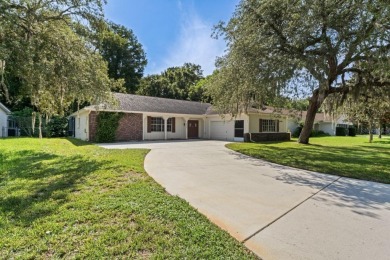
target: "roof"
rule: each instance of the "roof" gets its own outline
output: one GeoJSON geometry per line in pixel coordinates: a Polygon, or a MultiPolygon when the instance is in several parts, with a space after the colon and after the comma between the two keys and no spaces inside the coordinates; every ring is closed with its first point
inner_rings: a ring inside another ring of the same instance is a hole
{"type": "Polygon", "coordinates": [[[145,96],[129,94],[114,93],[114,97],[119,101],[119,106],[116,110],[126,111],[143,112],[171,113],[181,114],[204,115],[209,107],[211,107],[211,104],[191,101],[187,101],[172,99],[156,97],[145,96]]]}
{"type": "MultiPolygon", "coordinates": [[[[163,113],[179,114],[198,115],[219,115],[218,110],[209,103],[205,103],[193,101],[189,101],[165,98],[118,93],[113,93],[113,95],[118,101],[118,107],[113,108],[112,110],[119,111],[140,112],[163,113]]],[[[262,109],[248,108],[247,113],[254,114],[270,114],[277,113],[282,115],[295,117],[305,119],[307,113],[306,111],[302,111],[283,109],[276,109],[272,107],[266,106],[262,109]]],[[[332,122],[332,117],[323,113],[316,113],[315,122],[332,122]]],[[[96,110],[97,106],[90,106],[83,109],[87,110],[96,110]]],[[[101,110],[107,110],[106,106],[101,110]]]]}
{"type": "MultiPolygon", "coordinates": [[[[328,114],[324,113],[316,113],[315,120],[313,121],[318,122],[332,122],[333,120],[332,121],[332,116],[328,114]]],[[[307,114],[307,111],[303,111],[302,110],[300,118],[305,119],[307,114]]],[[[334,119],[337,119],[340,117],[338,115],[337,118],[334,119]]]]}
{"type": "Polygon", "coordinates": [[[8,114],[12,113],[11,112],[7,107],[0,102],[0,108],[6,112],[8,114]]]}

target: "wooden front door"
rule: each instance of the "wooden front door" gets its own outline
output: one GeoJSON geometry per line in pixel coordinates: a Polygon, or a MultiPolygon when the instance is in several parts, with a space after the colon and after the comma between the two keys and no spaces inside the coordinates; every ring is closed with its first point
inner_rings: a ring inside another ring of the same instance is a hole
{"type": "Polygon", "coordinates": [[[199,121],[197,120],[188,120],[188,138],[190,139],[199,138],[199,121]]]}

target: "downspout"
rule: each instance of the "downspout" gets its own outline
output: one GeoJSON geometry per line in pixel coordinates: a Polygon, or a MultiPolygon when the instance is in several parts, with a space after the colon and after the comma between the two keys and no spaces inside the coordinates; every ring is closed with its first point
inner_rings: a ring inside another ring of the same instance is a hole
{"type": "Polygon", "coordinates": [[[87,141],[90,141],[90,137],[89,135],[90,131],[89,127],[90,123],[90,118],[89,118],[91,111],[92,110],[88,110],[87,119],[87,125],[85,130],[87,138],[87,141]]]}

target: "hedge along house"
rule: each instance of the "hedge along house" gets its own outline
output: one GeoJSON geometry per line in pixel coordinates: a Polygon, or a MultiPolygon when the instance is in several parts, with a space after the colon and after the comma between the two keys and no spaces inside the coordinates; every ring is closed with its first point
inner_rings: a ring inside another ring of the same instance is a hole
{"type": "Polygon", "coordinates": [[[114,97],[118,100],[118,106],[111,108],[102,105],[85,107],[71,115],[71,131],[74,137],[79,139],[91,141],[96,141],[98,127],[104,127],[98,123],[99,113],[114,113],[118,112],[122,114],[119,119],[118,126],[115,131],[115,141],[165,140],[174,139],[210,139],[232,141],[244,141],[244,133],[259,134],[259,133],[268,138],[272,137],[272,133],[285,133],[283,138],[290,137],[287,121],[288,115],[276,115],[272,110],[268,108],[264,110],[250,109],[247,112],[234,117],[230,115],[219,115],[213,108],[211,104],[198,102],[171,99],[128,94],[114,93],[114,97]]]}

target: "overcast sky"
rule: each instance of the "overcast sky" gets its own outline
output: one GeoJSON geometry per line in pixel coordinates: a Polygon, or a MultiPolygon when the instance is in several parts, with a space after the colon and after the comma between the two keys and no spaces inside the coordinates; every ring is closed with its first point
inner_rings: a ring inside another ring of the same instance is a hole
{"type": "Polygon", "coordinates": [[[214,69],[215,58],[222,55],[225,49],[225,43],[222,39],[216,40],[211,38],[212,30],[213,26],[220,21],[228,21],[232,15],[239,0],[108,0],[108,4],[105,8],[106,18],[112,21],[123,25],[133,30],[139,41],[142,44],[147,56],[148,64],[145,70],[145,75],[159,73],[169,67],[182,65],[186,62],[190,62],[201,65],[205,75],[211,74],[214,69]]]}

